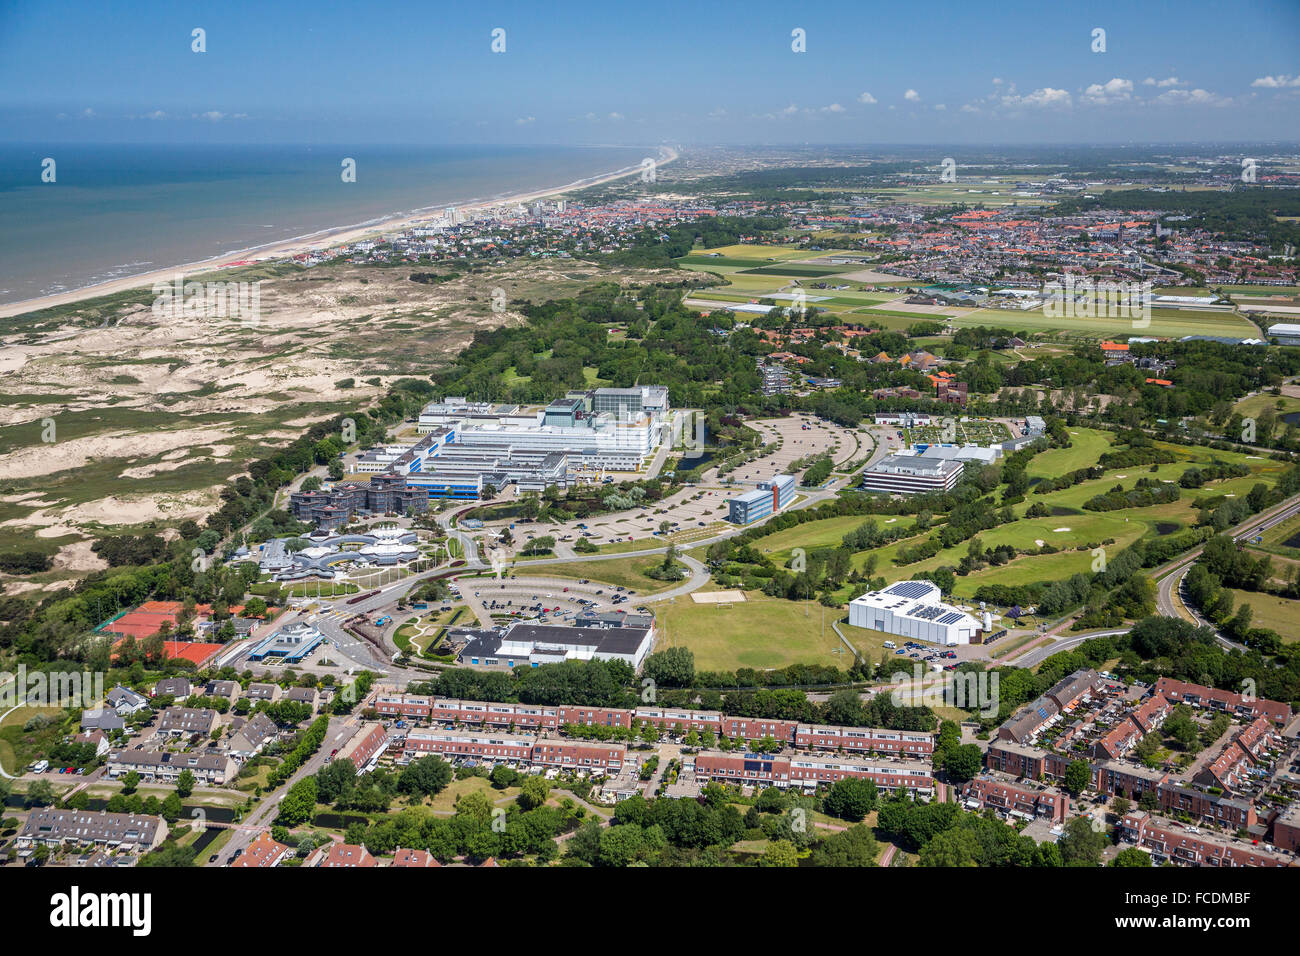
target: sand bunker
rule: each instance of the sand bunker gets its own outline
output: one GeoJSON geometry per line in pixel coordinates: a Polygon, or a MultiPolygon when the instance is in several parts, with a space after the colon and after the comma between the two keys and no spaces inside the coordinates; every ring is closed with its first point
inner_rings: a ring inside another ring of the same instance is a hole
{"type": "Polygon", "coordinates": [[[711,592],[692,592],[691,597],[694,602],[708,604],[743,602],[745,598],[744,592],[737,590],[724,590],[711,592]]]}

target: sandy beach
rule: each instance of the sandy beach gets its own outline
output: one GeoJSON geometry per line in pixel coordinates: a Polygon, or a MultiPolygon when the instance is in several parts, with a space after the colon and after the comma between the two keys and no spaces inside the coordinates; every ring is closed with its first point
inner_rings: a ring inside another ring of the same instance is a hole
{"type": "MultiPolygon", "coordinates": [[[[453,206],[465,212],[473,212],[506,204],[527,203],[640,174],[641,166],[637,165],[564,185],[467,203],[448,203],[438,209],[387,218],[362,225],[346,226],[324,230],[294,239],[238,250],[202,261],[174,265],[65,292],[0,305],[0,317],[8,317],[148,286],[160,281],[170,281],[179,273],[191,276],[220,269],[235,264],[278,259],[348,244],[362,239],[405,229],[432,219],[447,206],[453,206]]],[[[663,165],[678,159],[678,153],[669,147],[660,147],[656,165],[663,165]]]]}

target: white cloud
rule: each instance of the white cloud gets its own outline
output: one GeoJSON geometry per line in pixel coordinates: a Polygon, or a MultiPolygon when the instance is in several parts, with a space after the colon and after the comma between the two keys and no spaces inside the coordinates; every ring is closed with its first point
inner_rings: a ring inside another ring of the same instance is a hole
{"type": "Polygon", "coordinates": [[[613,121],[620,121],[624,119],[623,113],[615,112],[611,112],[608,116],[609,119],[613,121]]]}
{"type": "Polygon", "coordinates": [[[517,118],[514,123],[521,126],[529,125],[535,122],[535,117],[531,116],[517,118]]]}
{"type": "Polygon", "coordinates": [[[973,105],[968,103],[969,104],[964,104],[961,108],[961,112],[968,113],[979,113],[980,111],[979,107],[973,105]]]}
{"type": "Polygon", "coordinates": [[[226,118],[226,114],[220,111],[211,110],[200,114],[196,114],[194,118],[201,119],[212,122],[218,122],[226,118]]]}
{"type": "Polygon", "coordinates": [[[921,98],[917,91],[909,88],[904,94],[904,99],[910,102],[919,102],[921,98]]]}
{"type": "MultiPolygon", "coordinates": [[[[1049,87],[1045,87],[1024,95],[1010,93],[988,98],[994,105],[1009,109],[1032,108],[1032,109],[1069,108],[1073,105],[1073,98],[1067,90],[1049,87]]],[[[971,113],[978,110],[965,110],[971,113]]]]}
{"type": "Polygon", "coordinates": [[[869,92],[865,92],[865,91],[858,95],[858,102],[869,105],[876,104],[878,100],[869,92]]]}
{"type": "Polygon", "coordinates": [[[833,103],[821,108],[821,112],[840,113],[844,112],[844,107],[838,103],[833,103]]]}
{"type": "Polygon", "coordinates": [[[168,114],[161,110],[155,110],[148,113],[144,114],[144,118],[152,120],[162,120],[168,118],[168,114]]]}
{"type": "Polygon", "coordinates": [[[1088,103],[1096,105],[1107,105],[1129,101],[1132,97],[1133,85],[1132,81],[1120,78],[1114,78],[1103,84],[1092,84],[1083,91],[1083,100],[1088,103]]]}
{"type": "Polygon", "coordinates": [[[1000,77],[994,77],[992,80],[992,84],[995,86],[1001,86],[1004,80],[1000,77]]]}
{"type": "Polygon", "coordinates": [[[1143,85],[1150,86],[1154,86],[1158,88],[1164,88],[1185,86],[1186,82],[1172,76],[1167,78],[1158,80],[1153,77],[1148,77],[1143,81],[1143,85]]]}
{"type": "Polygon", "coordinates": [[[1293,87],[1300,87],[1300,73],[1294,76],[1282,74],[1279,75],[1259,77],[1252,81],[1251,86],[1259,88],[1275,89],[1293,87]]]}
{"type": "Polygon", "coordinates": [[[1153,103],[1161,105],[1224,106],[1232,103],[1231,98],[1221,96],[1203,89],[1198,88],[1191,90],[1168,90],[1153,99],[1153,103]]]}
{"type": "Polygon", "coordinates": [[[934,110],[939,111],[946,111],[947,108],[946,105],[941,103],[934,106],[934,110]]]}

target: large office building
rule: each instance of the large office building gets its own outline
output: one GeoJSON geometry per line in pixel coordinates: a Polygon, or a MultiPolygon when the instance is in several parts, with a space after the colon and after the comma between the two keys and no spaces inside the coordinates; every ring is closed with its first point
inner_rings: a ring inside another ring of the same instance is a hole
{"type": "Polygon", "coordinates": [[[928,580],[899,581],[880,591],[867,592],[849,603],[849,624],[913,640],[948,646],[977,642],[982,624],[971,615],[939,600],[941,592],[938,586],[928,580]]]}
{"type": "Polygon", "coordinates": [[[861,490],[905,495],[950,491],[960,479],[964,468],[963,462],[952,459],[914,455],[891,454],[886,456],[864,471],[861,490]]]}
{"type": "Polygon", "coordinates": [[[729,513],[727,519],[736,524],[745,525],[779,512],[792,502],[795,494],[796,480],[793,475],[777,475],[770,479],[759,481],[755,490],[728,500],[729,513]]]}

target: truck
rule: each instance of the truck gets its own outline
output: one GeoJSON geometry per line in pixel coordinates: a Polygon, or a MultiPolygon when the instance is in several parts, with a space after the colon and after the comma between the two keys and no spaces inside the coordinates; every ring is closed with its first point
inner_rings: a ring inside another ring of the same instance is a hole
{"type": "Polygon", "coordinates": [[[33,765],[32,770],[35,773],[44,773],[49,767],[48,760],[43,759],[38,761],[33,765]]]}
{"type": "Polygon", "coordinates": [[[892,641],[885,641],[882,646],[887,649],[892,649],[896,648],[896,643],[892,641]]]}

